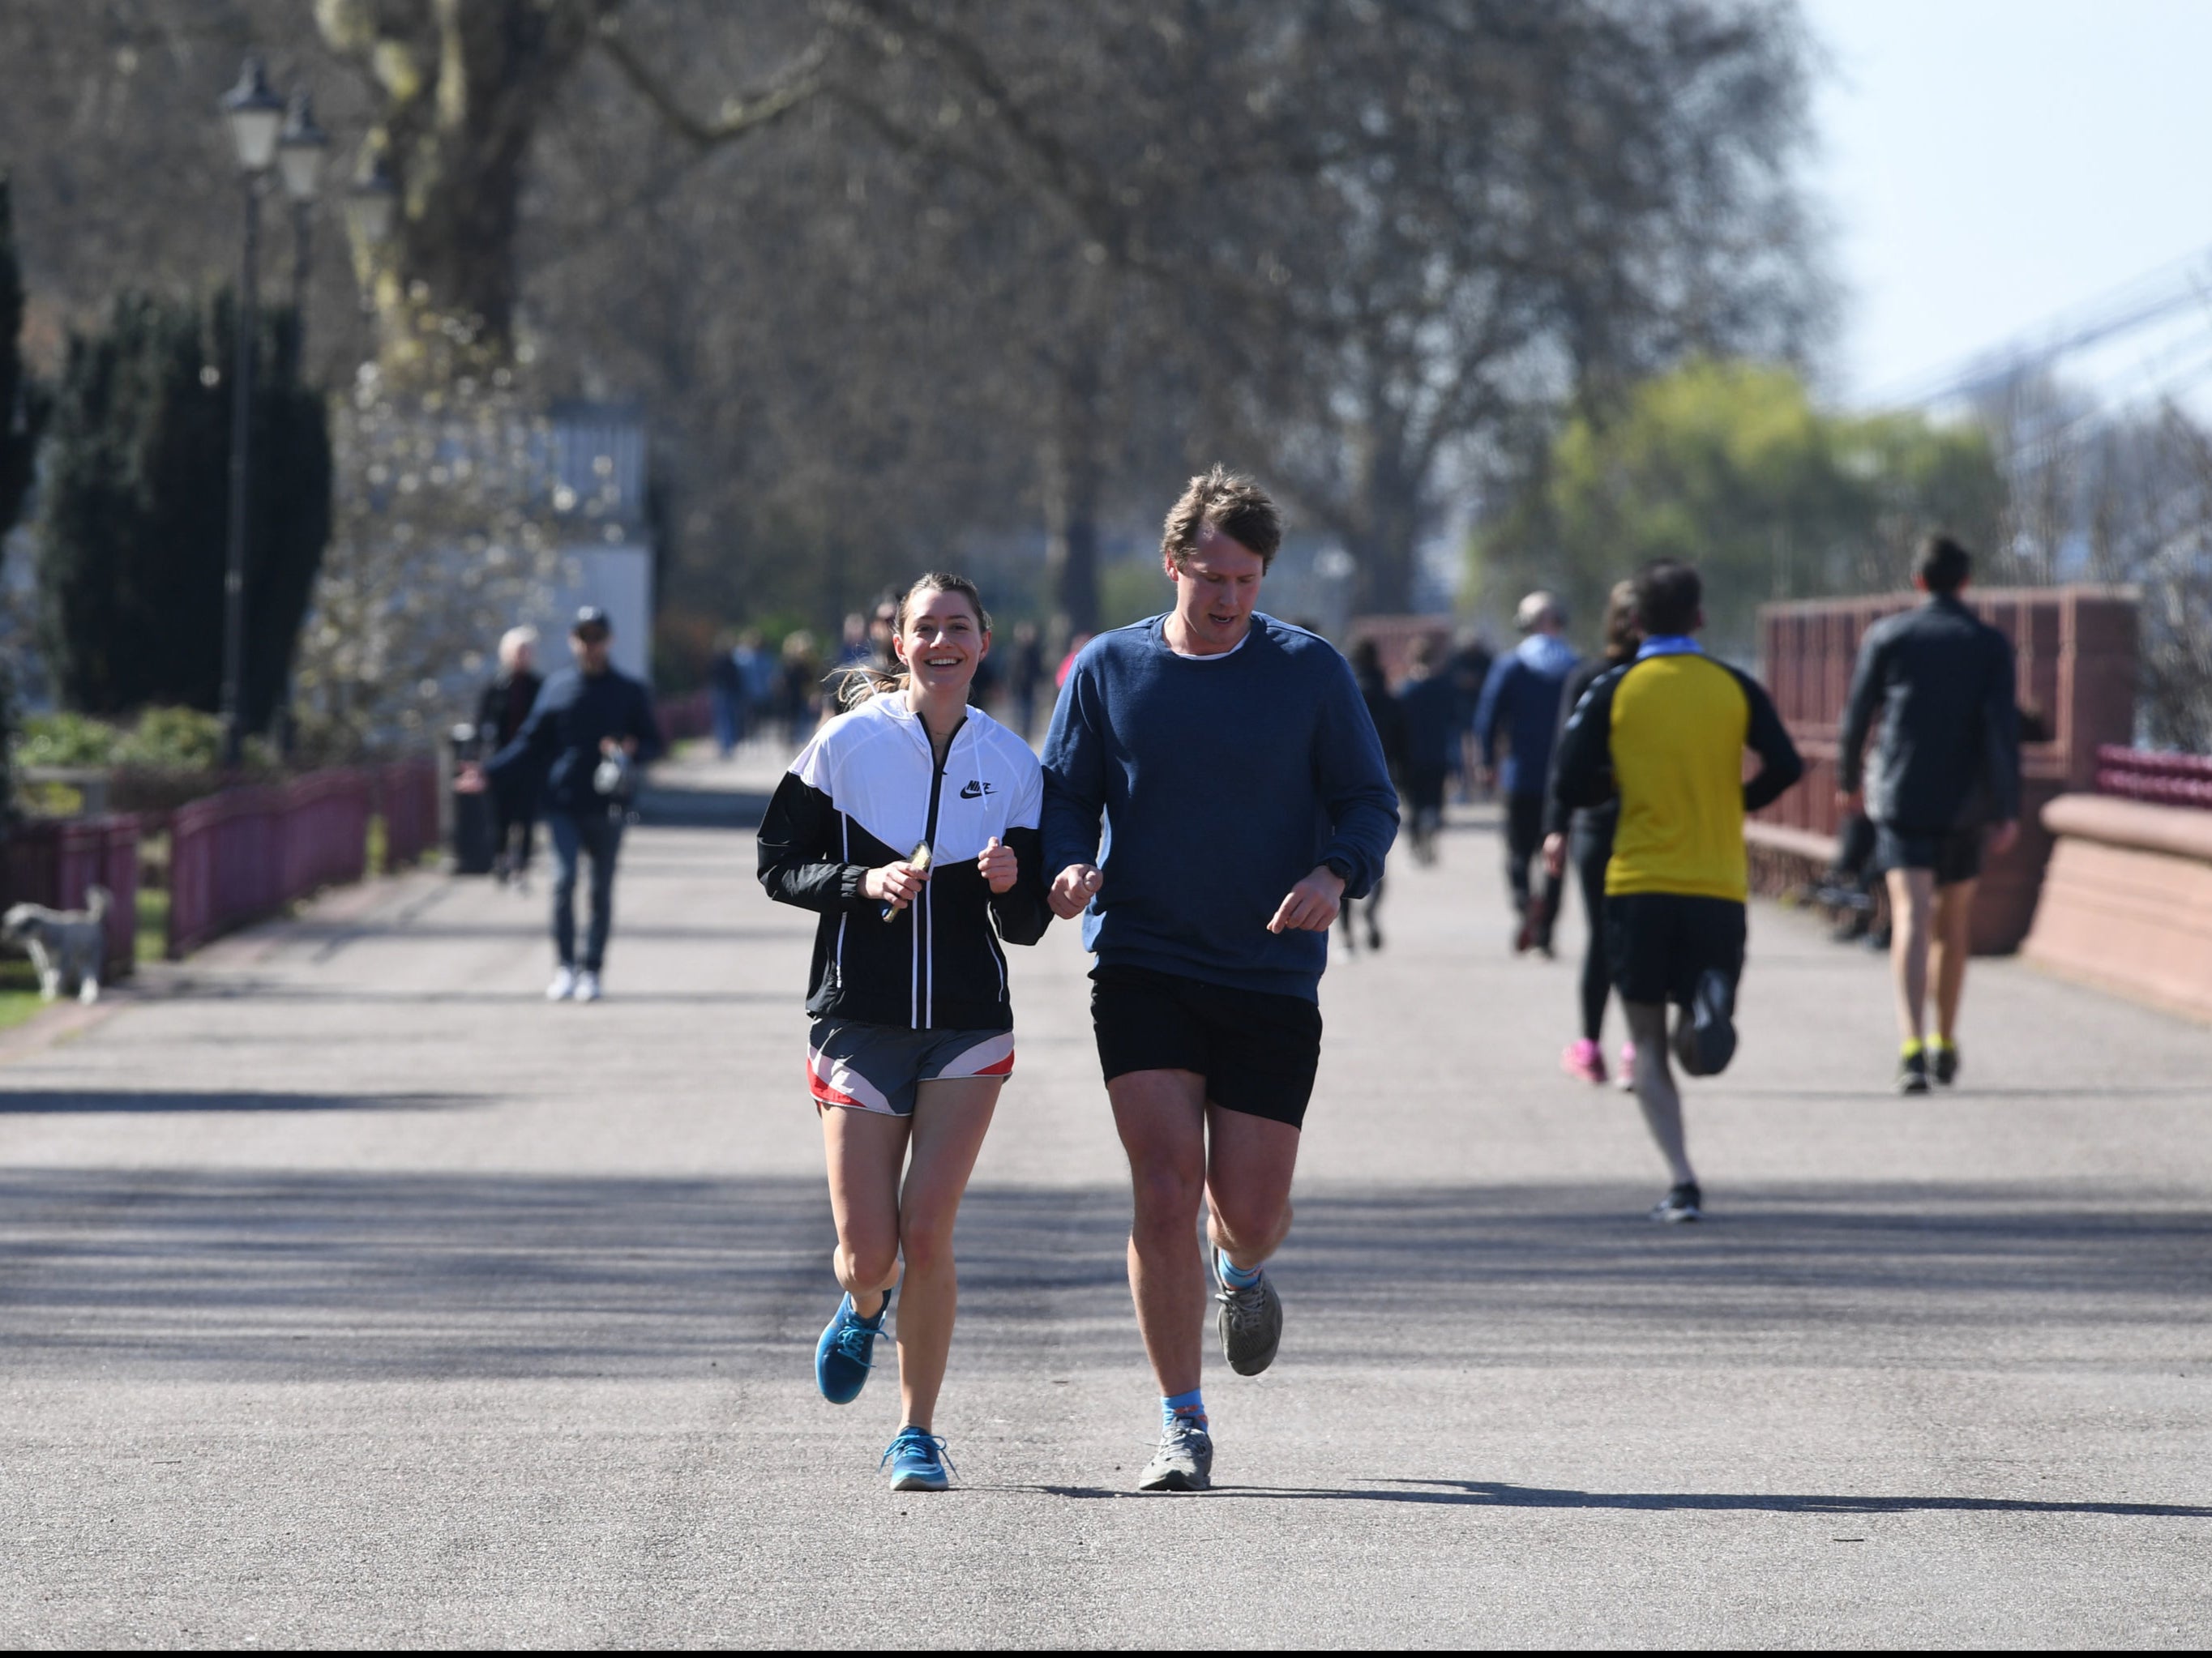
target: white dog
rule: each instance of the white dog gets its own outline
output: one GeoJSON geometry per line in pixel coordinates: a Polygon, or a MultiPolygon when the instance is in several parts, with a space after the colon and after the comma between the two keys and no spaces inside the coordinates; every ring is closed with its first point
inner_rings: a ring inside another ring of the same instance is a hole
{"type": "Polygon", "coordinates": [[[40,980],[43,999],[52,1001],[59,995],[65,980],[76,981],[78,1000],[88,1005],[98,1000],[106,953],[105,921],[111,902],[107,890],[95,884],[88,889],[87,909],[65,913],[28,902],[14,905],[0,920],[0,940],[23,945],[33,961],[40,980]]]}

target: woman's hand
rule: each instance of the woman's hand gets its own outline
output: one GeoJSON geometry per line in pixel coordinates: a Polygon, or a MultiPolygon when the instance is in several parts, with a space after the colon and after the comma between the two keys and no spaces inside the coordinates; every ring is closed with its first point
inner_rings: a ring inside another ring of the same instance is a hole
{"type": "Polygon", "coordinates": [[[887,903],[895,913],[908,906],[920,896],[929,878],[927,870],[917,870],[910,862],[900,861],[867,871],[862,885],[866,897],[887,903]]]}
{"type": "Polygon", "coordinates": [[[991,838],[977,861],[978,870],[994,895],[1002,895],[1013,889],[1018,876],[1018,864],[1016,853],[994,836],[991,838]]]}

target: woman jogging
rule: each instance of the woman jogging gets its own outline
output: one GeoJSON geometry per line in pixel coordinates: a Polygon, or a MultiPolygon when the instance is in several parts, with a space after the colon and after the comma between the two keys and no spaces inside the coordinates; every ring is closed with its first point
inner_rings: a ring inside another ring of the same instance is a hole
{"type": "Polygon", "coordinates": [[[952,1246],[956,1214],[1015,1052],[1002,941],[1033,944],[1049,923],[1038,839],[1042,780],[1029,745],[965,700],[989,642],[989,623],[975,586],[959,576],[933,573],[920,578],[899,603],[893,645],[902,672],[857,670],[847,681],[848,711],[824,724],[791,764],[760,829],[759,878],[772,898],[820,912],[809,981],[811,1090],[823,1125],[836,1241],[832,1269],[846,1293],[817,1346],[816,1380],[826,1400],[848,1404],[863,1390],[896,1285],[901,1297],[896,1334],[903,1423],[884,1455],[894,1490],[945,1490],[949,1464],[933,1424],[954,1322],[957,1293],[952,1246]]]}
{"type": "MultiPolygon", "coordinates": [[[[1604,923],[1605,879],[1619,816],[1619,799],[1570,812],[1547,788],[1543,854],[1554,889],[1571,857],[1589,927],[1580,985],[1582,1035],[1563,1051],[1560,1067],[1569,1074],[1597,1085],[1607,1080],[1601,1045],[1603,1019],[1611,988],[1604,923]]],[[[1618,582],[1609,594],[1601,657],[1579,663],[1564,683],[1559,722],[1561,732],[1583,695],[1600,677],[1634,659],[1642,636],[1636,624],[1636,599],[1633,582],[1618,582]]],[[[1632,1086],[1635,1049],[1627,1042],[1620,1052],[1623,1087],[1632,1086]]]]}

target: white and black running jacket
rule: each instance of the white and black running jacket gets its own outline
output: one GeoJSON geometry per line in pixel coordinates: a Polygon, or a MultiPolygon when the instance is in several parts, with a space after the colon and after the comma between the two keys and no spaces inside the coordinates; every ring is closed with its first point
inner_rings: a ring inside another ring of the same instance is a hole
{"type": "Polygon", "coordinates": [[[1042,768],[1028,744],[981,711],[971,708],[938,768],[927,730],[900,693],[886,693],[825,724],[796,757],[775,792],[759,832],[759,880],[773,899],[820,912],[805,1006],[815,1016],[903,1027],[1001,1030],[1013,1028],[1002,941],[1029,945],[1042,937],[1050,920],[1040,833],[1042,768]],[[881,902],[864,895],[867,870],[906,859],[924,841],[931,847],[930,878],[919,900],[885,922],[881,902]],[[1020,875],[1008,893],[993,896],[975,862],[994,835],[1016,853],[1020,875]]]}

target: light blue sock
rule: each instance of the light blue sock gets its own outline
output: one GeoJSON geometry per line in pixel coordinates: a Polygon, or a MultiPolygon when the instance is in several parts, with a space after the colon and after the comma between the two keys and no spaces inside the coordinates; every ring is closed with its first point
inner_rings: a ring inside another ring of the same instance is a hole
{"type": "Polygon", "coordinates": [[[1162,1397],[1163,1425],[1172,1425],[1177,1418],[1194,1420],[1201,1427],[1206,1426],[1207,1418],[1202,1398],[1202,1389],[1194,1388],[1179,1394],[1162,1397]]]}
{"type": "Polygon", "coordinates": [[[1217,1249],[1216,1255],[1217,1272],[1225,1287],[1240,1290],[1249,1288],[1259,1282],[1262,1275],[1262,1268],[1246,1270],[1236,1266],[1224,1253],[1217,1249]]]}

